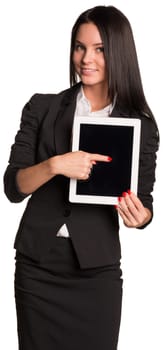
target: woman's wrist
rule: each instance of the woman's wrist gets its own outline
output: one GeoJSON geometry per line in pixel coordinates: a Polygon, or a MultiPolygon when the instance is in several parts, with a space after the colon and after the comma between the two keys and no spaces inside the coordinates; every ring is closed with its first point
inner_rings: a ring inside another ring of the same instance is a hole
{"type": "Polygon", "coordinates": [[[61,156],[59,155],[55,156],[54,156],[50,158],[46,161],[47,163],[48,171],[50,176],[52,177],[58,175],[62,174],[61,173],[60,168],[60,160],[61,156]]]}
{"type": "Polygon", "coordinates": [[[152,215],[152,214],[150,210],[148,208],[144,207],[145,213],[146,211],[146,216],[144,220],[141,224],[142,225],[138,225],[137,228],[145,227],[143,226],[147,224],[151,221],[152,215]]]}

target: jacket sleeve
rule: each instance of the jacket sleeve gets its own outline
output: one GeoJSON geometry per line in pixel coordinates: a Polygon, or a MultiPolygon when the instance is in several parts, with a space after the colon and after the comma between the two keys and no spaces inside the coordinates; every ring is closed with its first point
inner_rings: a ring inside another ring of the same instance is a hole
{"type": "Polygon", "coordinates": [[[11,202],[21,202],[27,195],[20,193],[17,184],[16,179],[17,171],[22,168],[33,166],[36,162],[36,149],[39,129],[41,121],[44,117],[48,110],[49,106],[50,99],[52,95],[35,94],[24,107],[22,113],[20,127],[15,137],[15,141],[11,148],[11,151],[8,165],[4,175],[4,190],[6,195],[11,202]]]}
{"type": "MultiPolygon", "coordinates": [[[[140,152],[139,171],[138,192],[138,196],[142,202],[144,206],[150,210],[153,218],[153,199],[152,194],[154,187],[155,179],[156,159],[157,157],[156,152],[158,151],[159,143],[159,134],[157,126],[154,120],[146,116],[141,119],[141,137],[140,152]]],[[[143,228],[152,221],[152,217],[151,220],[145,225],[140,228],[143,228]]]]}

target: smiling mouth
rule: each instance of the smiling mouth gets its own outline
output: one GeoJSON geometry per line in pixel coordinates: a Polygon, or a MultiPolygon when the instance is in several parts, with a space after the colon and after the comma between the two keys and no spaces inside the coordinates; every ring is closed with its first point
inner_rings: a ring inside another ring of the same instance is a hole
{"type": "Polygon", "coordinates": [[[98,70],[91,68],[81,68],[81,73],[84,74],[90,74],[95,72],[98,70]]]}

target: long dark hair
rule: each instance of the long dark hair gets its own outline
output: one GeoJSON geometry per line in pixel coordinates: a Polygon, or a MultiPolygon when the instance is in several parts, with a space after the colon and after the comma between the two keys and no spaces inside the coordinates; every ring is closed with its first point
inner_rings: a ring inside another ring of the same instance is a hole
{"type": "Polygon", "coordinates": [[[154,118],[150,109],[146,101],[143,89],[139,67],[135,45],[131,26],[128,20],[124,14],[116,8],[112,6],[96,6],[84,12],[79,16],[74,25],[72,30],[71,37],[70,62],[70,81],[71,87],[77,83],[77,75],[74,68],[73,59],[72,61],[77,32],[81,24],[93,22],[96,25],[100,33],[103,42],[105,59],[108,75],[109,94],[112,100],[113,100],[116,95],[118,105],[126,110],[142,112],[153,118],[154,118]]]}

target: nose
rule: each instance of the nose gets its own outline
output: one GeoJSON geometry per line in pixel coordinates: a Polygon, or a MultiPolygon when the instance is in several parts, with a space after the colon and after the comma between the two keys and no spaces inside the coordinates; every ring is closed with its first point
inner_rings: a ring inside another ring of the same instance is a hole
{"type": "Polygon", "coordinates": [[[93,51],[89,49],[86,49],[84,52],[84,53],[82,57],[82,62],[87,64],[88,63],[92,62],[93,60],[94,54],[93,56],[93,51]]]}

